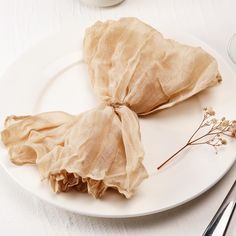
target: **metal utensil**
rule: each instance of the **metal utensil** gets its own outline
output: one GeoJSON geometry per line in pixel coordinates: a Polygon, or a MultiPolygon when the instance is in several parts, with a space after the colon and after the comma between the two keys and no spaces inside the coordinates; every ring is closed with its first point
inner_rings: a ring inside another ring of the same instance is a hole
{"type": "Polygon", "coordinates": [[[223,202],[218,210],[210,223],[203,234],[203,236],[221,236],[225,235],[227,229],[235,209],[236,205],[236,180],[233,185],[227,195],[223,202]]]}

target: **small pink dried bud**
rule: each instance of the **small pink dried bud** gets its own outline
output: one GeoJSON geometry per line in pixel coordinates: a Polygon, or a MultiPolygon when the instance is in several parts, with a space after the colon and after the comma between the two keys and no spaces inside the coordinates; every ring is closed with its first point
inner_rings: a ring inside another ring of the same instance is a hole
{"type": "Polygon", "coordinates": [[[227,144],[227,140],[226,139],[222,139],[221,142],[224,146],[225,145],[227,144]]]}
{"type": "Polygon", "coordinates": [[[230,124],[228,120],[223,120],[222,125],[224,127],[230,126],[228,125],[230,124]]]}
{"type": "Polygon", "coordinates": [[[235,128],[236,130],[236,121],[235,120],[231,122],[233,123],[231,124],[232,128],[235,128]]]}
{"type": "Polygon", "coordinates": [[[204,107],[205,114],[210,116],[214,116],[215,114],[215,110],[214,112],[213,108],[209,107],[205,108],[204,107]]]}
{"type": "Polygon", "coordinates": [[[231,131],[231,136],[234,137],[236,136],[236,127],[235,127],[231,125],[229,129],[230,133],[231,131]]]}
{"type": "Polygon", "coordinates": [[[234,129],[231,133],[232,138],[233,137],[236,137],[236,131],[234,129]]]}

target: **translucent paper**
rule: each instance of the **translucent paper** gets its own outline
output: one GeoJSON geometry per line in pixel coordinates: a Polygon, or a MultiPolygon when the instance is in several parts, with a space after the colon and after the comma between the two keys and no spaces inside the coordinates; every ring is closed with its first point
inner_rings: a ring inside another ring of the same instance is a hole
{"type": "Polygon", "coordinates": [[[88,66],[91,83],[94,90],[101,100],[101,104],[96,108],[76,116],[70,115],[63,112],[56,112],[44,113],[34,116],[27,116],[21,117],[11,116],[6,119],[5,128],[1,133],[3,142],[8,149],[11,161],[18,165],[29,163],[37,165],[39,171],[43,178],[48,180],[55,192],[64,192],[74,188],[83,192],[87,192],[95,197],[101,197],[108,188],[114,188],[128,199],[132,196],[136,188],[148,175],[143,163],[144,153],[142,145],[138,119],[138,115],[146,115],[155,111],[169,107],[192,96],[208,87],[215,85],[221,80],[215,59],[200,48],[196,48],[180,44],[172,40],[166,39],[156,30],[135,18],[123,18],[117,21],[98,22],[87,30],[84,39],[84,60],[88,66]]]}

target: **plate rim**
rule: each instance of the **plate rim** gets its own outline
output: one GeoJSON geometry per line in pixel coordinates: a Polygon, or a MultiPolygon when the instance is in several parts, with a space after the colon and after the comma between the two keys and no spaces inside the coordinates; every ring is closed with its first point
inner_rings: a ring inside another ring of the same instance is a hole
{"type": "Polygon", "coordinates": [[[185,199],[181,202],[179,202],[170,206],[159,209],[160,210],[147,211],[144,213],[138,213],[130,215],[130,214],[119,215],[109,214],[94,214],[82,211],[72,210],[71,209],[66,207],[66,206],[62,207],[62,205],[56,203],[56,200],[55,202],[47,199],[41,196],[42,195],[37,195],[35,192],[24,186],[21,182],[17,180],[17,178],[9,172],[5,165],[0,161],[0,165],[4,170],[10,178],[12,180],[20,187],[26,192],[31,194],[37,198],[44,202],[60,209],[65,210],[69,212],[78,214],[84,216],[99,218],[112,219],[118,219],[133,218],[151,215],[156,214],[170,210],[174,209],[183,205],[196,199],[216,185],[233,167],[236,162],[236,156],[235,154],[235,159],[232,163],[225,171],[222,175],[217,178],[213,183],[203,190],[194,195],[190,198],[185,199]]]}
{"type": "MultiPolygon", "coordinates": [[[[87,216],[103,218],[133,218],[143,216],[150,215],[166,211],[177,207],[189,202],[198,197],[210,189],[224,177],[228,171],[232,168],[236,161],[236,153],[234,160],[230,166],[224,170],[225,171],[209,185],[201,191],[194,195],[179,202],[157,210],[142,212],[144,213],[126,214],[121,215],[107,214],[96,214],[82,211],[78,211],[77,209],[72,210],[69,207],[58,204],[50,199],[45,198],[31,190],[25,186],[13,176],[1,160],[0,164],[4,170],[14,182],[29,193],[30,193],[42,200],[56,207],[72,212],[82,215],[87,216]]],[[[192,35],[186,32],[180,32],[172,29],[166,32],[162,30],[164,36],[168,35],[177,34],[186,36],[192,39],[196,42],[208,49],[215,54],[220,62],[219,64],[223,63],[224,67],[227,67],[227,70],[230,70],[234,75],[235,73],[231,67],[223,57],[215,50],[203,41],[192,35]]],[[[34,45],[28,49],[22,54],[16,58],[14,62],[9,65],[7,69],[1,76],[3,79],[0,80],[2,84],[6,81],[4,77],[10,71],[12,66],[17,63],[20,59],[29,53],[35,48],[39,47],[42,44],[46,42],[51,38],[66,32],[64,29],[59,32],[51,34],[34,45]]],[[[71,26],[70,29],[66,29],[67,32],[73,28],[71,26]]]]}

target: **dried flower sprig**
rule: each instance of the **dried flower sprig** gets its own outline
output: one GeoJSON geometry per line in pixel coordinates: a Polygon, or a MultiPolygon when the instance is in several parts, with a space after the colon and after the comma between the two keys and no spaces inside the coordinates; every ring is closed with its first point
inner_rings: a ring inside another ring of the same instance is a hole
{"type": "Polygon", "coordinates": [[[157,167],[158,171],[160,169],[171,160],[187,147],[193,145],[199,145],[203,144],[208,145],[214,148],[216,152],[217,155],[218,151],[218,147],[227,144],[227,140],[226,137],[235,138],[236,136],[236,122],[235,120],[231,121],[228,120],[224,117],[220,119],[215,118],[215,111],[211,108],[204,108],[204,115],[202,120],[200,124],[196,130],[193,134],[189,139],[186,144],[170,157],[167,160],[157,167]],[[200,130],[204,129],[202,128],[206,128],[206,132],[198,137],[196,137],[200,130]]]}

